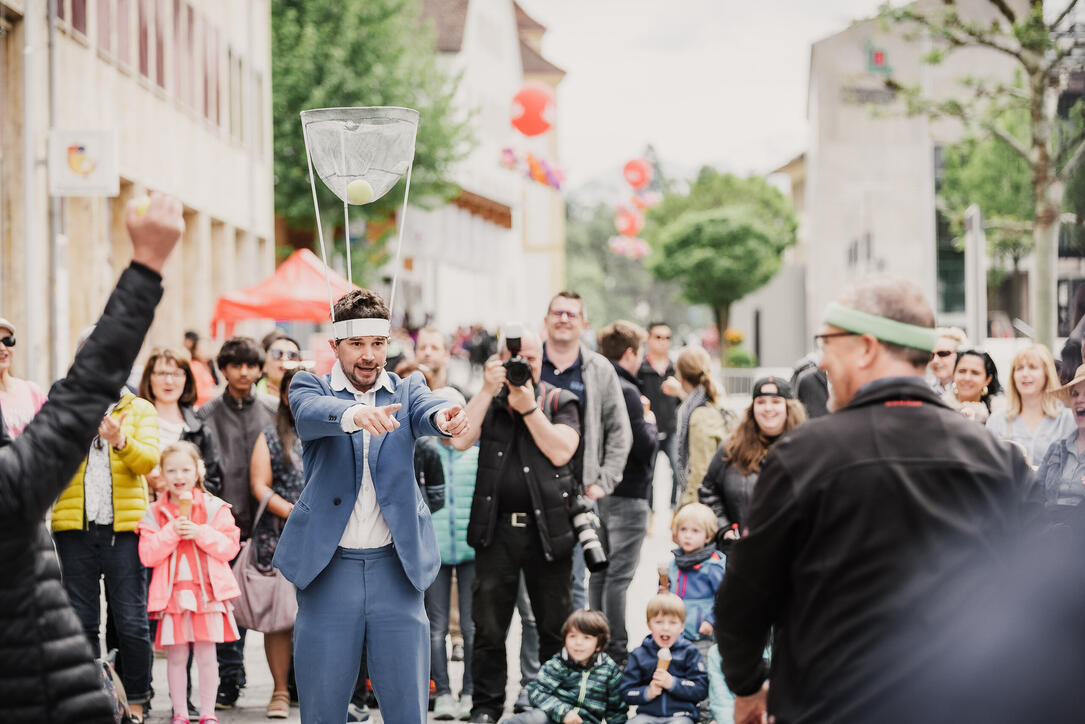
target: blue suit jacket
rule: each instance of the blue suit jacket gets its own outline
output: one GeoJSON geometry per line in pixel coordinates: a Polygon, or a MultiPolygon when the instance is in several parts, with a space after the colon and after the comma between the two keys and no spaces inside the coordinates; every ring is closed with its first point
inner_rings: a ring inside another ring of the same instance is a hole
{"type": "MultiPolygon", "coordinates": [[[[285,525],[274,555],[274,565],[301,590],[307,587],[329,563],[336,550],[352,512],[361,485],[364,450],[363,432],[343,433],[340,420],[347,409],[358,404],[349,391],[332,391],[329,374],[321,378],[303,371],[294,376],[289,391],[290,405],[302,443],[305,487],[285,525]]],[[[421,592],[432,583],[440,567],[440,557],[431,516],[414,477],[413,448],[416,437],[442,435],[433,422],[435,412],[452,405],[430,392],[419,372],[404,379],[388,372],[394,392],[378,388],[375,405],[403,404],[394,416],[401,426],[393,432],[371,437],[368,462],[381,512],[390,530],[397,555],[409,580],[421,592]]]]}

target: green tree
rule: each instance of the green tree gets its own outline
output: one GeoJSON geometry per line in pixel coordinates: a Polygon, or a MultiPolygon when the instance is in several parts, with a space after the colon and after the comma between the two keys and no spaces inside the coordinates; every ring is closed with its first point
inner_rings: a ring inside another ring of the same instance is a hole
{"type": "Polygon", "coordinates": [[[797,223],[789,201],[763,179],[755,177],[741,178],[705,167],[690,185],[687,193],[667,192],[659,206],[651,210],[645,234],[654,247],[648,266],[660,280],[678,282],[685,300],[695,304],[705,304],[712,310],[722,343],[729,319],[731,305],[769,282],[780,268],[784,251],[795,243],[797,223]]]}
{"type": "MultiPolygon", "coordinates": [[[[1058,3],[1031,0],[1020,14],[1007,0],[987,0],[994,17],[984,23],[962,14],[954,0],[939,3],[913,4],[897,8],[884,3],[878,15],[888,25],[901,28],[907,38],[917,39],[924,35],[934,45],[924,61],[938,65],[955,49],[974,47],[989,49],[1014,59],[1024,81],[1023,87],[997,79],[963,78],[961,97],[935,100],[924,96],[917,85],[904,86],[891,77],[886,86],[903,94],[909,113],[955,118],[973,130],[998,140],[1027,165],[1032,197],[1032,237],[1035,256],[1033,325],[1039,341],[1052,346],[1056,329],[1055,266],[1061,218],[1067,187],[1085,159],[1085,136],[1080,122],[1063,123],[1056,114],[1061,75],[1077,41],[1069,28],[1078,0],[1062,0],[1058,3]],[[1015,113],[1027,121],[1020,137],[1002,123],[1015,113]]],[[[1080,121],[1081,105],[1075,110],[1080,121]]]]}
{"type": "MultiPolygon", "coordinates": [[[[453,101],[458,78],[451,78],[438,67],[433,28],[420,20],[420,0],[272,0],[272,66],[275,208],[292,228],[316,228],[299,112],[320,107],[393,105],[415,108],[420,114],[411,189],[411,203],[428,204],[441,203],[454,194],[457,188],[446,179],[450,166],[468,154],[474,142],[469,129],[469,115],[456,108],[453,101]]],[[[318,194],[326,241],[341,247],[343,240],[330,233],[342,220],[342,203],[317,179],[318,194]]],[[[403,197],[404,179],[385,196],[372,204],[352,208],[352,216],[364,214],[371,221],[387,219],[397,211],[403,197]]],[[[364,278],[366,267],[382,263],[381,244],[353,257],[356,278],[364,278]]]]}

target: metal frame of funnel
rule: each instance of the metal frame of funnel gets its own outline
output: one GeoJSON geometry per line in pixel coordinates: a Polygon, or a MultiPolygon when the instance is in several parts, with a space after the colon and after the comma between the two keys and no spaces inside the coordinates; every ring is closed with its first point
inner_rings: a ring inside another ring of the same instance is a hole
{"type": "MultiPolygon", "coordinates": [[[[330,317],[335,327],[334,306],[328,272],[328,261],[316,188],[315,179],[319,174],[315,172],[310,137],[310,125],[327,122],[344,123],[368,123],[395,122],[411,124],[410,156],[407,160],[406,181],[400,217],[397,244],[389,306],[390,318],[394,310],[409,195],[418,125],[421,117],[417,110],[394,106],[375,106],[371,107],[338,107],[306,110],[300,113],[318,236],[328,289],[330,317]]],[[[344,230],[347,257],[348,279],[353,283],[350,256],[349,218],[349,202],[329,182],[325,177],[321,176],[322,183],[344,203],[344,230]]],[[[384,173],[397,175],[396,183],[403,176],[403,172],[387,169],[378,169],[384,173]]],[[[383,197],[394,183],[373,197],[369,203],[383,197]]],[[[346,168],[346,148],[341,136],[343,162],[344,172],[346,168]]]]}

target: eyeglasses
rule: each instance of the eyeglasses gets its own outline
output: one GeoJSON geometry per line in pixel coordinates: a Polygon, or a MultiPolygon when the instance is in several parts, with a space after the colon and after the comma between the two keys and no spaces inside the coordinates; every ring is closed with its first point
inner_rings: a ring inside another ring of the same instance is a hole
{"type": "Polygon", "coordinates": [[[824,349],[825,340],[838,337],[849,336],[859,336],[858,333],[847,331],[840,332],[836,332],[819,334],[814,336],[814,341],[818,349],[820,350],[824,349]]]}
{"type": "Polygon", "coordinates": [[[152,372],[151,377],[159,380],[168,379],[186,379],[186,373],[180,369],[175,371],[158,371],[152,372]]]}
{"type": "Polygon", "coordinates": [[[268,354],[272,359],[279,360],[283,359],[291,361],[297,361],[301,359],[301,355],[299,351],[293,350],[271,349],[268,354]]]}
{"type": "Polygon", "coordinates": [[[934,355],[941,358],[945,358],[957,354],[955,350],[938,350],[933,352],[934,355]]]}
{"type": "Polygon", "coordinates": [[[0,338],[0,344],[6,347],[11,348],[15,347],[16,343],[16,338],[14,335],[11,335],[0,338]]]}
{"type": "Polygon", "coordinates": [[[551,310],[550,315],[556,319],[566,318],[572,320],[578,319],[580,315],[580,312],[561,310],[551,310]]]}

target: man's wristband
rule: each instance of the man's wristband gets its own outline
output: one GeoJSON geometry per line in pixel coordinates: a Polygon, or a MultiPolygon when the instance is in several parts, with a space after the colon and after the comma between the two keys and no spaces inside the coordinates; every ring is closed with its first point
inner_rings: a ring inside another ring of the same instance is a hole
{"type": "Polygon", "coordinates": [[[523,413],[519,413],[522,418],[525,418],[538,410],[538,406],[536,405],[529,410],[523,413]]]}

